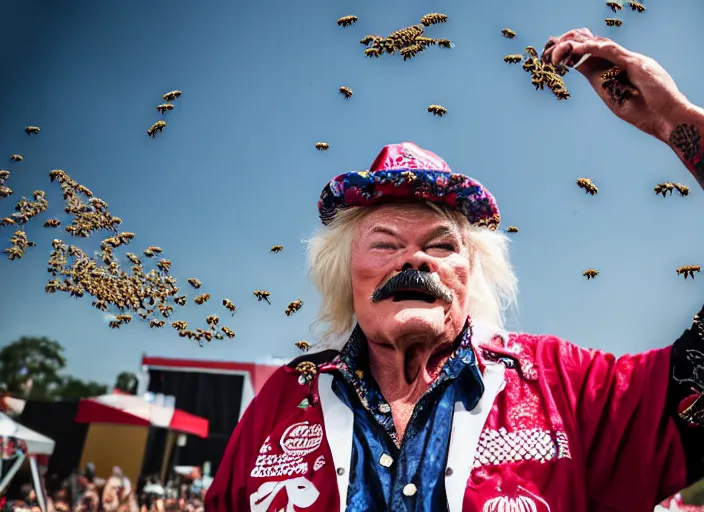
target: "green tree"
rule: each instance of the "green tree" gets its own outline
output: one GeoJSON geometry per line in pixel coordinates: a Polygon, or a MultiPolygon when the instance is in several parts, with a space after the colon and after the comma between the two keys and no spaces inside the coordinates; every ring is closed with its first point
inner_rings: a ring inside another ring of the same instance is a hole
{"type": "Polygon", "coordinates": [[[116,379],[115,388],[123,392],[128,393],[134,395],[137,393],[138,381],[137,375],[131,372],[121,372],[116,379]]]}
{"type": "Polygon", "coordinates": [[[59,373],[65,368],[66,362],[64,355],[64,348],[56,341],[43,337],[21,337],[20,339],[7,345],[0,350],[0,387],[10,394],[21,398],[43,400],[50,400],[55,389],[62,384],[63,378],[59,373]]]}
{"type": "Polygon", "coordinates": [[[63,378],[61,383],[52,391],[50,398],[54,400],[78,400],[82,398],[87,398],[102,395],[108,393],[108,386],[106,385],[91,381],[84,381],[70,376],[63,378]]]}

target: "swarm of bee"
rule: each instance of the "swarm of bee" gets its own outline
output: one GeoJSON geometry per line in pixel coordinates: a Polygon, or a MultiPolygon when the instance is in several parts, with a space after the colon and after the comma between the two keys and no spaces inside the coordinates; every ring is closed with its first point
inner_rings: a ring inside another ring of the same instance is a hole
{"type": "Polygon", "coordinates": [[[346,16],[340,17],[337,21],[337,25],[342,27],[346,27],[350,26],[358,21],[358,17],[357,16],[349,15],[350,16],[346,16]]]}
{"type": "Polygon", "coordinates": [[[641,3],[632,0],[630,1],[629,2],[629,7],[630,5],[632,11],[636,11],[639,13],[643,13],[646,9],[646,7],[641,3]]]}
{"type": "Polygon", "coordinates": [[[351,88],[347,86],[340,86],[339,89],[340,94],[342,94],[346,99],[350,99],[353,95],[353,92],[351,88]]]}
{"type": "Polygon", "coordinates": [[[620,20],[616,18],[606,18],[605,21],[606,25],[610,27],[621,27],[623,22],[620,20]]]}
{"type": "Polygon", "coordinates": [[[307,341],[303,340],[295,342],[295,346],[299,349],[304,352],[306,352],[310,349],[310,345],[307,341]]]}
{"type": "Polygon", "coordinates": [[[507,63],[512,64],[520,63],[523,59],[523,55],[519,54],[510,54],[505,56],[504,56],[503,60],[507,63]]]}
{"type": "Polygon", "coordinates": [[[26,233],[22,230],[17,230],[10,239],[11,245],[10,247],[3,250],[4,253],[8,255],[9,260],[21,259],[28,248],[36,246],[34,242],[29,241],[26,233]]]}
{"type": "Polygon", "coordinates": [[[686,265],[688,266],[683,266],[676,269],[676,275],[683,275],[686,280],[689,275],[694,279],[694,272],[698,273],[701,271],[701,267],[698,265],[686,265]]]}
{"type": "Polygon", "coordinates": [[[165,102],[171,102],[181,97],[182,93],[182,91],[178,90],[174,90],[164,94],[162,97],[165,102]]]}
{"type": "Polygon", "coordinates": [[[519,231],[519,229],[517,227],[513,226],[508,226],[506,231],[508,232],[506,233],[518,233],[519,231]]]}
{"type": "Polygon", "coordinates": [[[556,65],[542,61],[539,57],[535,48],[531,46],[527,46],[524,50],[527,56],[522,66],[523,69],[531,74],[531,83],[535,86],[536,90],[542,90],[546,87],[551,91],[558,100],[565,100],[569,98],[570,94],[562,78],[568,71],[567,67],[563,65],[556,65]]]}
{"type": "Polygon", "coordinates": [[[598,194],[598,189],[592,181],[591,179],[587,178],[579,178],[576,182],[579,187],[585,190],[586,194],[594,195],[598,194]]]}
{"type": "Polygon", "coordinates": [[[10,156],[10,160],[14,162],[21,162],[23,161],[23,157],[21,155],[17,154],[14,154],[10,156]]]}
{"type": "Polygon", "coordinates": [[[283,250],[283,246],[281,245],[275,245],[271,247],[270,252],[274,253],[278,253],[282,251],[283,250]]]}
{"type": "Polygon", "coordinates": [[[689,187],[679,183],[673,183],[674,188],[680,193],[681,197],[685,197],[688,196],[689,192],[689,187]]]}
{"type": "Polygon", "coordinates": [[[506,38],[510,39],[514,39],[517,35],[515,31],[511,29],[507,28],[503,28],[501,31],[502,35],[506,38]]]}
{"type": "Polygon", "coordinates": [[[33,193],[33,199],[29,200],[24,196],[16,203],[15,208],[16,212],[9,217],[3,218],[0,222],[3,226],[22,226],[22,228],[16,231],[10,239],[11,246],[3,251],[7,255],[9,260],[21,259],[28,248],[37,245],[33,242],[29,241],[26,233],[23,228],[34,217],[46,211],[49,205],[45,192],[41,190],[38,190],[33,193]]]}
{"type": "Polygon", "coordinates": [[[607,90],[612,101],[620,105],[632,97],[639,94],[637,90],[629,80],[625,71],[617,67],[614,67],[601,74],[602,84],[602,88],[607,90]]]}
{"type": "Polygon", "coordinates": [[[41,129],[39,127],[35,126],[28,126],[25,129],[25,133],[26,131],[27,135],[35,135],[39,133],[41,129]]]}
{"type": "Polygon", "coordinates": [[[438,13],[429,13],[423,16],[422,16],[420,20],[421,24],[427,27],[433,25],[447,22],[448,16],[444,14],[438,13]]]}
{"type": "Polygon", "coordinates": [[[447,114],[447,110],[444,106],[435,104],[431,104],[427,109],[428,112],[440,117],[442,117],[447,114]]]}
{"type": "Polygon", "coordinates": [[[594,269],[588,269],[584,271],[582,275],[587,278],[587,280],[593,279],[597,277],[599,275],[599,271],[594,269]]]}
{"type": "Polygon", "coordinates": [[[622,10],[623,7],[620,1],[610,0],[606,0],[606,5],[612,12],[617,13],[617,12],[622,10]]]}
{"type": "Polygon", "coordinates": [[[326,142],[318,142],[315,144],[315,148],[320,151],[324,151],[329,149],[329,144],[326,142]]]}
{"type": "Polygon", "coordinates": [[[264,290],[255,290],[253,293],[259,302],[263,301],[262,300],[266,301],[270,306],[271,304],[269,298],[271,294],[268,291],[264,290]]]}
{"type": "Polygon", "coordinates": [[[156,107],[156,110],[162,114],[164,114],[169,111],[173,110],[174,108],[173,104],[167,103],[163,104],[161,104],[156,107]]]}
{"type": "Polygon", "coordinates": [[[289,303],[285,312],[286,316],[289,316],[296,312],[300,310],[303,304],[301,300],[301,298],[289,303]]]}
{"type": "Polygon", "coordinates": [[[156,122],[147,130],[147,133],[150,137],[155,138],[157,132],[162,132],[166,125],[166,121],[160,120],[156,122]]]}
{"type": "MultiPolygon", "coordinates": [[[[149,246],[143,252],[144,256],[153,262],[153,269],[146,270],[145,265],[135,253],[127,252],[124,257],[132,265],[128,270],[122,267],[114,251],[131,244],[136,234],[127,231],[117,232],[122,220],[112,215],[106,202],[94,196],[88,188],[78,183],[61,170],[50,171],[51,181],[57,181],[61,187],[67,205],[65,211],[73,217],[72,223],[64,229],[74,237],[84,238],[101,231],[108,231],[109,235],[100,242],[100,250],[92,257],[74,245],[70,245],[57,238],[53,242],[48,267],[51,277],[45,288],[46,293],[64,292],[75,298],[92,296],[92,306],[105,313],[113,309],[116,313],[108,324],[111,329],[118,329],[130,323],[135,315],[147,322],[150,328],[162,328],[178,308],[186,305],[186,295],[179,295],[180,289],[176,278],[170,275],[172,261],[162,257],[163,249],[157,246],[149,246]]],[[[208,329],[190,329],[185,321],[175,320],[171,324],[178,332],[180,337],[196,340],[201,346],[206,341],[234,336],[234,332],[219,324],[219,318],[214,314],[205,318],[208,329]]],[[[10,252],[10,258],[20,257],[23,250],[32,245],[23,233],[11,239],[17,247],[10,252]]],[[[203,304],[210,299],[210,294],[204,293],[194,299],[195,304],[203,304]]],[[[201,282],[191,277],[187,282],[195,289],[200,289],[201,282]]],[[[31,203],[20,210],[28,216],[32,212],[31,203]]],[[[44,195],[35,193],[35,202],[41,203],[44,195]]],[[[40,203],[34,210],[44,208],[40,203]]],[[[17,223],[25,221],[18,218],[17,223]]]]}
{"type": "Polygon", "coordinates": [[[438,13],[430,13],[422,17],[420,24],[405,27],[393,32],[386,37],[370,34],[361,39],[360,43],[366,46],[365,55],[371,58],[377,58],[385,53],[391,55],[398,52],[406,61],[425,51],[430,46],[437,46],[443,48],[451,48],[455,46],[449,39],[434,39],[424,35],[424,27],[445,22],[448,19],[446,15],[438,13]]]}

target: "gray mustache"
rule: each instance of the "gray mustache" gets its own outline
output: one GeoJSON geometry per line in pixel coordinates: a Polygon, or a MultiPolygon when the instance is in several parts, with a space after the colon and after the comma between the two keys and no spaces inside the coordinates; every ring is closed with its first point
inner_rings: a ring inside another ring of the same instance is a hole
{"type": "Polygon", "coordinates": [[[448,303],[453,301],[453,295],[451,290],[441,283],[439,277],[435,274],[423,271],[409,269],[401,272],[390,279],[380,287],[375,290],[371,298],[372,302],[378,302],[391,297],[399,290],[415,290],[425,292],[448,303]]]}

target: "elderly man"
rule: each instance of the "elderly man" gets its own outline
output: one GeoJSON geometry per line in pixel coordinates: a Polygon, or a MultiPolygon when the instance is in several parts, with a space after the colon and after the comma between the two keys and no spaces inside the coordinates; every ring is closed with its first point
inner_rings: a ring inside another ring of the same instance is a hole
{"type": "MultiPolygon", "coordinates": [[[[275,373],[247,410],[232,437],[206,501],[207,511],[483,511],[581,512],[650,511],[660,501],[704,474],[704,397],[704,343],[698,319],[671,347],[618,358],[603,352],[583,349],[554,337],[507,333],[501,328],[502,311],[516,298],[516,280],[508,259],[506,237],[495,230],[500,219],[495,200],[480,183],[464,175],[452,173],[443,159],[410,143],[386,146],[367,171],[335,177],[323,190],[318,209],[325,228],[309,242],[311,273],[323,297],[322,321],[329,336],[329,350],[308,354],[275,373]]],[[[621,118],[669,145],[698,180],[704,185],[703,111],[686,100],[667,73],[655,61],[580,29],[549,40],[542,58],[556,64],[577,65],[609,108],[621,118]],[[630,99],[601,86],[601,73],[615,66],[627,72],[630,99]]]]}

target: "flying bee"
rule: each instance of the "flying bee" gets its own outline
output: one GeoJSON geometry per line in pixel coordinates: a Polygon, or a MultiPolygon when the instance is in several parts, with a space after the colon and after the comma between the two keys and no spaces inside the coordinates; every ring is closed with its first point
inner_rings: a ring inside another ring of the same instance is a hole
{"type": "Polygon", "coordinates": [[[258,301],[260,301],[265,300],[270,306],[271,304],[269,298],[271,294],[268,291],[264,290],[256,290],[252,293],[257,297],[258,301]]]}
{"type": "Polygon", "coordinates": [[[530,57],[535,58],[539,58],[539,56],[537,50],[532,46],[527,46],[524,48],[524,52],[530,57]]]}
{"type": "Polygon", "coordinates": [[[183,306],[186,304],[186,300],[187,300],[186,296],[176,296],[178,297],[174,297],[174,301],[177,305],[182,306],[183,306]]]}
{"type": "Polygon", "coordinates": [[[688,266],[683,266],[676,269],[677,275],[684,275],[685,279],[690,275],[694,280],[694,274],[695,272],[699,273],[701,271],[701,267],[698,265],[686,265],[688,266]]]}
{"type": "Polygon", "coordinates": [[[198,279],[194,278],[188,278],[187,282],[193,287],[193,288],[198,289],[200,288],[202,284],[198,279]]]}
{"type": "Polygon", "coordinates": [[[454,48],[454,44],[451,40],[445,39],[437,39],[437,43],[440,48],[450,49],[454,48]]]}
{"type": "Polygon", "coordinates": [[[422,36],[417,36],[414,40],[415,44],[417,44],[424,48],[428,47],[429,46],[434,46],[438,43],[435,39],[420,35],[422,36]]]}
{"type": "Polygon", "coordinates": [[[129,324],[130,323],[132,319],[131,315],[127,314],[121,314],[116,317],[117,320],[125,324],[129,324]]]}
{"type": "Polygon", "coordinates": [[[615,26],[616,27],[621,27],[622,25],[622,21],[616,18],[608,18],[604,20],[607,26],[611,27],[615,26]]]}
{"type": "Polygon", "coordinates": [[[155,138],[157,132],[162,132],[165,126],[166,126],[166,122],[162,120],[160,120],[156,122],[147,130],[147,133],[150,137],[155,138]]]}
{"type": "Polygon", "coordinates": [[[501,31],[503,36],[509,39],[511,39],[515,38],[517,34],[514,30],[507,28],[503,28],[501,31]]]}
{"type": "Polygon", "coordinates": [[[427,109],[428,112],[440,117],[444,116],[448,112],[446,108],[444,106],[440,105],[432,104],[427,109]]]}
{"type": "Polygon", "coordinates": [[[408,60],[423,52],[424,50],[424,46],[417,44],[413,44],[400,49],[399,52],[402,56],[404,61],[408,60]]]}
{"type": "Polygon", "coordinates": [[[299,349],[304,352],[306,352],[310,349],[310,345],[307,341],[303,340],[295,342],[295,346],[299,349]]]}
{"type": "Polygon", "coordinates": [[[176,90],[168,92],[162,96],[163,100],[167,102],[170,102],[181,97],[182,93],[183,92],[179,90],[176,90]]]}
{"type": "Polygon", "coordinates": [[[122,232],[117,235],[117,237],[123,245],[128,245],[130,241],[134,239],[135,235],[134,233],[128,232],[122,232]]]}
{"type": "Polygon", "coordinates": [[[593,279],[597,276],[599,275],[599,271],[594,269],[589,269],[584,271],[582,275],[587,278],[587,280],[593,279]]]}
{"type": "Polygon", "coordinates": [[[428,13],[421,18],[420,21],[421,24],[427,27],[436,24],[444,23],[448,21],[448,16],[444,14],[438,13],[428,13]]]}
{"type": "Polygon", "coordinates": [[[381,49],[380,48],[370,47],[371,48],[367,48],[364,50],[365,56],[366,56],[370,58],[377,58],[379,57],[381,53],[381,49]]]}
{"type": "Polygon", "coordinates": [[[49,228],[55,228],[60,226],[61,224],[60,220],[54,219],[49,219],[44,223],[44,227],[49,228]]]}
{"type": "Polygon", "coordinates": [[[326,142],[318,142],[315,144],[315,148],[320,151],[328,150],[329,148],[329,144],[326,142]]]}
{"type": "Polygon", "coordinates": [[[145,249],[143,252],[144,255],[148,258],[154,257],[155,253],[149,249],[145,249]]]}
{"type": "Polygon", "coordinates": [[[519,54],[511,54],[507,55],[503,58],[504,62],[511,64],[514,64],[519,63],[523,60],[523,56],[519,54]]]}
{"type": "Polygon", "coordinates": [[[630,7],[631,7],[632,11],[636,11],[639,13],[643,13],[646,9],[646,7],[641,3],[632,0],[628,2],[630,7]]]}
{"type": "Polygon", "coordinates": [[[14,162],[21,162],[23,161],[23,157],[21,155],[17,154],[14,154],[10,156],[10,160],[14,162]]]}
{"type": "Polygon", "coordinates": [[[5,218],[0,219],[0,225],[5,226],[17,225],[16,224],[16,223],[13,219],[9,217],[5,217],[5,218]]]}
{"type": "Polygon", "coordinates": [[[350,99],[353,95],[353,92],[351,88],[347,86],[340,86],[339,89],[339,93],[343,95],[346,99],[350,99]]]}
{"type": "Polygon", "coordinates": [[[281,245],[275,245],[271,247],[270,252],[275,253],[281,252],[283,250],[283,246],[281,245]]]}
{"type": "Polygon", "coordinates": [[[112,329],[118,329],[120,328],[122,324],[120,321],[116,320],[111,320],[109,323],[109,327],[112,329]]]}
{"type": "Polygon", "coordinates": [[[156,110],[162,114],[164,114],[169,111],[173,110],[174,106],[173,105],[169,103],[164,103],[166,104],[161,104],[156,107],[156,110]]]}
{"type": "Polygon", "coordinates": [[[37,134],[40,132],[40,128],[36,126],[27,126],[24,131],[28,134],[27,135],[37,134]]]}
{"type": "Polygon", "coordinates": [[[174,329],[182,331],[187,329],[188,327],[187,322],[178,320],[180,321],[173,321],[171,325],[174,329]]]}
{"type": "Polygon", "coordinates": [[[128,260],[135,265],[141,265],[141,261],[139,259],[135,254],[127,252],[125,255],[128,260]]]}
{"type": "Polygon", "coordinates": [[[370,34],[363,37],[360,41],[360,43],[364,45],[368,45],[375,42],[380,40],[383,39],[382,37],[377,35],[370,34]]]}
{"type": "Polygon", "coordinates": [[[358,21],[358,17],[356,16],[351,15],[349,16],[344,16],[338,19],[337,21],[337,25],[342,27],[346,27],[350,26],[358,21]]]}
{"type": "Polygon", "coordinates": [[[0,182],[1,182],[9,178],[10,174],[10,171],[6,170],[2,169],[4,170],[0,170],[0,182]]]}
{"type": "Polygon", "coordinates": [[[160,304],[157,306],[159,310],[163,317],[168,318],[171,314],[173,311],[173,307],[169,305],[160,304]]]}
{"type": "Polygon", "coordinates": [[[0,186],[0,198],[4,198],[8,197],[13,194],[13,190],[8,187],[1,185],[0,186]]]}
{"type": "Polygon", "coordinates": [[[171,261],[167,259],[161,259],[156,265],[159,269],[165,273],[168,273],[171,267],[171,261]]]}
{"type": "Polygon", "coordinates": [[[620,1],[611,0],[607,0],[609,1],[606,1],[606,6],[612,10],[612,12],[617,13],[617,12],[622,10],[622,5],[620,1]]]}
{"type": "Polygon", "coordinates": [[[664,183],[660,183],[654,187],[654,191],[656,194],[660,194],[664,197],[666,197],[668,191],[671,195],[673,191],[675,187],[676,186],[672,183],[668,182],[662,182],[664,183]]]}
{"type": "Polygon", "coordinates": [[[234,303],[229,299],[225,298],[227,299],[223,299],[222,303],[225,308],[232,313],[233,317],[236,311],[236,307],[234,303]]]}
{"type": "Polygon", "coordinates": [[[579,178],[576,183],[580,188],[584,189],[587,194],[593,195],[598,194],[598,188],[594,184],[589,178],[579,178]]]}
{"type": "Polygon", "coordinates": [[[210,294],[206,293],[205,293],[198,296],[194,299],[194,302],[199,305],[201,305],[208,301],[210,298],[210,294]]]}
{"type": "Polygon", "coordinates": [[[209,326],[214,327],[218,326],[219,321],[219,317],[215,315],[208,315],[210,316],[206,317],[206,322],[209,326]]]}
{"type": "Polygon", "coordinates": [[[231,330],[231,329],[225,326],[222,326],[221,329],[229,338],[234,338],[235,336],[235,332],[231,330]]]}
{"type": "Polygon", "coordinates": [[[161,328],[165,325],[165,321],[157,319],[152,319],[149,324],[150,328],[161,328]]]}
{"type": "Polygon", "coordinates": [[[518,233],[519,231],[519,229],[517,227],[513,226],[508,226],[507,229],[507,233],[518,233]]]}
{"type": "Polygon", "coordinates": [[[682,197],[684,197],[688,196],[689,192],[689,187],[686,186],[678,183],[673,183],[674,188],[679,192],[682,197]]]}

